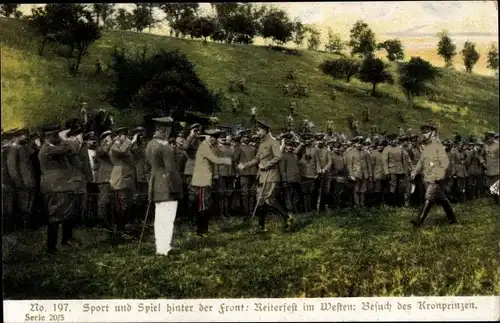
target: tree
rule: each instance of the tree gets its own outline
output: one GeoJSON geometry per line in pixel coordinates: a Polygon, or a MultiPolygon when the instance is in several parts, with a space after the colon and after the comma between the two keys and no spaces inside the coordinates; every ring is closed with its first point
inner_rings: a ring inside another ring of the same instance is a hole
{"type": "Polygon", "coordinates": [[[438,43],[438,55],[444,58],[445,62],[445,67],[448,68],[453,66],[453,57],[457,54],[456,51],[456,46],[453,42],[451,38],[449,36],[447,31],[443,31],[437,34],[440,39],[438,43]]]}
{"type": "Polygon", "coordinates": [[[126,55],[124,50],[119,51],[115,48],[111,67],[116,74],[114,88],[110,96],[113,105],[121,109],[130,109],[134,108],[147,113],[169,114],[175,118],[176,113],[181,113],[187,110],[201,112],[209,114],[218,110],[218,98],[209,90],[196,73],[194,65],[190,62],[185,54],[178,51],[161,51],[147,59],[126,55]]]}
{"type": "Polygon", "coordinates": [[[439,75],[437,69],[430,64],[429,62],[424,60],[419,57],[412,57],[409,62],[403,63],[399,66],[399,82],[406,94],[410,108],[413,107],[413,98],[420,95],[424,92],[427,82],[432,81],[439,75]]]}
{"type": "Polygon", "coordinates": [[[164,3],[159,5],[159,8],[166,14],[166,19],[171,27],[174,31],[177,38],[182,29],[185,32],[181,34],[184,34],[189,30],[190,20],[194,19],[196,15],[199,5],[198,3],[164,3]]]}
{"type": "Polygon", "coordinates": [[[377,84],[382,83],[386,83],[393,84],[393,78],[391,74],[386,70],[387,66],[383,61],[373,56],[366,56],[362,64],[359,74],[359,79],[364,82],[372,84],[372,88],[371,95],[374,96],[376,95],[376,88],[377,84]]]}
{"type": "Polygon", "coordinates": [[[17,10],[16,11],[14,14],[14,17],[17,19],[23,19],[24,17],[23,13],[21,11],[17,10]]]}
{"type": "Polygon", "coordinates": [[[118,11],[117,15],[115,19],[115,22],[119,30],[124,31],[128,31],[133,29],[134,27],[134,18],[133,14],[127,11],[123,8],[119,8],[118,11]]]}
{"type": "Polygon", "coordinates": [[[132,13],[133,19],[133,28],[138,32],[142,32],[145,28],[150,27],[155,23],[155,22],[150,13],[150,9],[148,4],[138,3],[136,3],[136,8],[134,8],[132,13]]]}
{"type": "Polygon", "coordinates": [[[378,44],[378,49],[385,49],[387,52],[387,56],[386,56],[389,61],[393,62],[397,60],[403,60],[404,58],[404,49],[402,44],[400,40],[398,39],[390,39],[378,44]]]}
{"type": "Polygon", "coordinates": [[[498,49],[495,43],[492,43],[490,47],[488,52],[487,63],[487,67],[491,69],[496,73],[498,73],[499,61],[499,56],[498,49]]]}
{"type": "Polygon", "coordinates": [[[320,66],[320,68],[324,74],[331,76],[335,79],[344,79],[349,84],[350,79],[359,72],[361,64],[358,61],[351,58],[339,58],[341,59],[328,60],[324,61],[320,66]]]}
{"type": "Polygon", "coordinates": [[[307,29],[306,29],[309,34],[308,43],[308,49],[310,50],[317,51],[321,43],[320,39],[321,35],[320,31],[313,26],[307,26],[307,29]]]}
{"type": "Polygon", "coordinates": [[[294,22],[294,36],[293,41],[298,48],[300,48],[305,38],[306,29],[305,27],[299,19],[296,19],[294,22]]]}
{"type": "Polygon", "coordinates": [[[37,7],[32,9],[32,13],[29,19],[29,25],[33,27],[42,38],[41,44],[39,48],[39,55],[42,56],[46,43],[51,37],[49,37],[50,33],[53,31],[53,27],[50,21],[50,17],[48,15],[45,7],[37,7]]]}
{"type": "Polygon", "coordinates": [[[467,74],[468,73],[472,73],[473,67],[478,61],[480,57],[480,55],[477,51],[474,43],[467,41],[466,41],[462,50],[463,59],[467,74]]]}
{"type": "Polygon", "coordinates": [[[205,43],[207,42],[207,37],[212,36],[215,31],[215,27],[216,27],[214,19],[213,19],[209,17],[198,17],[193,21],[192,22],[192,26],[191,35],[196,38],[203,38],[205,43]]]}
{"type": "Polygon", "coordinates": [[[341,54],[345,47],[345,43],[341,40],[340,35],[333,33],[333,32],[329,27],[328,32],[328,37],[327,42],[325,45],[325,50],[332,53],[341,54]]]}
{"type": "Polygon", "coordinates": [[[376,44],[375,35],[369,27],[367,23],[363,22],[362,20],[358,20],[350,30],[350,41],[348,42],[348,46],[351,47],[351,56],[358,55],[368,56],[373,54],[376,48],[376,44]]]}
{"type": "Polygon", "coordinates": [[[80,20],[76,22],[75,21],[75,25],[71,27],[69,34],[70,34],[70,47],[76,49],[76,61],[69,70],[74,76],[77,73],[83,56],[87,55],[89,47],[97,40],[101,37],[101,33],[99,28],[95,22],[91,21],[84,21],[80,20]]]}
{"type": "Polygon", "coordinates": [[[290,20],[286,12],[283,10],[275,8],[272,8],[263,16],[261,21],[262,27],[261,36],[265,39],[271,38],[275,42],[279,45],[282,45],[293,39],[294,24],[290,20]]]}
{"type": "Polygon", "coordinates": [[[100,27],[102,21],[102,27],[105,28],[109,28],[110,24],[109,22],[111,17],[115,10],[114,8],[115,4],[113,3],[93,3],[92,6],[92,11],[94,12],[95,16],[95,20],[98,27],[100,27]]]}
{"type": "Polygon", "coordinates": [[[5,4],[0,4],[0,14],[5,17],[9,18],[14,15],[14,17],[20,4],[10,3],[3,3],[5,4]]]}

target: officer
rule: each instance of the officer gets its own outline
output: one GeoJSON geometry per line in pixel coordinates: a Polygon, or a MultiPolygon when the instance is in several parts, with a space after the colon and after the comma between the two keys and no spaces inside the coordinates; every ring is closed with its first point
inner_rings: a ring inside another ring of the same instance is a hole
{"type": "Polygon", "coordinates": [[[134,195],[133,210],[131,210],[132,218],[133,223],[140,223],[141,220],[146,211],[147,207],[148,182],[150,174],[151,167],[146,157],[145,151],[147,144],[144,139],[145,133],[145,128],[141,127],[136,127],[132,132],[133,136],[137,134],[137,140],[131,148],[131,152],[134,158],[137,188],[134,195]]]}
{"type": "Polygon", "coordinates": [[[13,210],[16,215],[15,220],[16,226],[25,230],[32,226],[30,222],[32,215],[36,191],[36,183],[34,170],[28,146],[28,138],[29,134],[26,129],[21,129],[16,132],[12,141],[12,145],[7,158],[7,164],[9,175],[13,182],[14,186],[14,204],[13,210]]]}
{"type": "Polygon", "coordinates": [[[301,184],[302,186],[304,197],[304,209],[305,213],[309,213],[313,210],[313,206],[312,202],[313,196],[315,189],[315,182],[318,175],[321,171],[321,167],[319,161],[318,154],[318,150],[313,144],[313,136],[309,133],[305,133],[303,136],[304,144],[299,146],[300,156],[301,157],[299,161],[300,171],[302,182],[301,184]]]}
{"type": "Polygon", "coordinates": [[[182,178],[177,166],[173,148],[168,142],[173,121],[170,117],[153,118],[153,120],[156,124],[156,132],[152,139],[148,144],[146,148],[146,153],[147,159],[152,168],[148,192],[148,198],[150,203],[155,203],[155,214],[154,227],[156,246],[156,254],[163,255],[171,254],[172,249],[172,238],[178,203],[182,196],[183,188],[182,178]]]}
{"type": "Polygon", "coordinates": [[[101,225],[107,227],[108,229],[112,229],[112,219],[114,210],[113,205],[114,198],[112,199],[112,193],[110,185],[110,177],[113,166],[110,159],[110,149],[113,143],[112,136],[113,135],[111,130],[105,130],[100,136],[100,145],[96,149],[96,182],[98,186],[98,192],[97,211],[99,220],[101,225]]]}
{"type": "Polygon", "coordinates": [[[289,213],[299,213],[298,203],[294,201],[300,201],[301,191],[300,181],[299,160],[298,155],[294,147],[295,143],[289,138],[285,143],[285,148],[282,154],[279,167],[281,174],[281,180],[284,193],[284,196],[286,208],[289,213]]]}
{"type": "MultiPolygon", "coordinates": [[[[241,200],[244,217],[247,222],[252,214],[255,203],[255,191],[256,183],[257,167],[253,166],[242,170],[237,170],[240,182],[241,192],[241,200]]],[[[233,155],[233,164],[237,165],[241,163],[246,163],[254,159],[256,155],[257,149],[249,143],[251,142],[250,134],[251,130],[244,130],[240,132],[241,138],[241,143],[235,147],[233,155]]]]}
{"type": "Polygon", "coordinates": [[[376,144],[376,149],[372,151],[370,155],[371,159],[373,176],[373,184],[372,186],[374,195],[375,205],[382,206],[383,202],[383,198],[386,178],[384,170],[383,155],[383,151],[386,145],[385,140],[381,140],[376,144]]]}
{"type": "Polygon", "coordinates": [[[279,165],[282,155],[279,142],[270,135],[270,127],[263,121],[257,121],[256,127],[260,142],[256,157],[252,160],[244,164],[240,163],[237,167],[241,170],[257,165],[259,169],[258,175],[259,184],[257,194],[259,213],[259,224],[257,232],[266,232],[265,223],[266,215],[271,208],[278,213],[286,221],[285,228],[290,228],[294,222],[294,217],[287,213],[275,198],[277,185],[280,180],[279,165]]]}
{"type": "Polygon", "coordinates": [[[61,128],[59,125],[49,125],[41,128],[45,133],[45,140],[39,152],[40,167],[42,172],[41,181],[41,191],[48,216],[47,247],[47,253],[52,254],[57,251],[57,244],[59,227],[62,223],[62,237],[61,244],[65,247],[71,247],[73,244],[73,231],[74,211],[76,206],[77,200],[73,198],[73,193],[80,188],[71,179],[74,170],[71,164],[71,160],[77,157],[74,151],[67,141],[62,141],[59,135],[61,128]]]}
{"type": "Polygon", "coordinates": [[[417,174],[422,174],[425,190],[425,200],[423,208],[418,218],[411,221],[414,226],[421,226],[424,222],[434,204],[437,203],[443,207],[450,224],[458,223],[450,202],[446,196],[444,191],[445,187],[446,173],[450,163],[446,150],[437,137],[437,130],[433,125],[429,124],[421,125],[422,139],[424,146],[421,156],[416,166],[411,175],[413,181],[417,174]]]}
{"type": "Polygon", "coordinates": [[[451,173],[454,183],[453,187],[454,189],[453,195],[457,198],[458,201],[463,203],[465,202],[466,184],[466,179],[468,175],[466,165],[466,155],[463,150],[463,146],[461,143],[462,138],[460,136],[456,136],[454,142],[454,146],[451,150],[451,161],[450,159],[451,167],[451,173]]]}
{"type": "Polygon", "coordinates": [[[389,195],[391,204],[399,206],[403,206],[405,190],[405,178],[408,171],[407,167],[409,158],[405,151],[398,145],[397,134],[391,134],[387,136],[390,145],[384,149],[383,154],[384,172],[389,183],[389,195]]]}
{"type": "MultiPolygon", "coordinates": [[[[488,132],[485,137],[485,141],[483,157],[482,163],[487,177],[487,186],[488,190],[500,178],[499,171],[499,142],[494,138],[496,133],[492,132],[488,132]]],[[[494,198],[497,204],[500,202],[499,195],[493,195],[494,198]]]]}
{"type": "MultiPolygon", "coordinates": [[[[230,197],[232,192],[234,180],[234,171],[232,165],[216,164],[214,168],[214,179],[216,191],[216,197],[218,200],[218,207],[221,217],[228,217],[230,214],[230,197]]],[[[228,158],[232,159],[232,151],[227,140],[225,131],[221,136],[217,139],[218,143],[214,151],[217,157],[222,158],[228,158]]]]}
{"type": "Polygon", "coordinates": [[[187,158],[183,174],[183,178],[184,182],[186,195],[188,196],[189,212],[190,213],[189,218],[194,218],[194,214],[196,211],[196,202],[195,198],[197,194],[191,187],[193,173],[195,162],[195,158],[200,142],[199,136],[202,128],[198,122],[190,126],[190,132],[184,143],[183,148],[187,156],[187,158]]]}
{"type": "Polygon", "coordinates": [[[136,181],[134,159],[131,150],[132,146],[138,141],[138,134],[135,134],[131,141],[127,136],[128,128],[123,127],[116,129],[116,136],[110,150],[110,159],[113,166],[110,176],[110,185],[115,194],[116,206],[116,210],[114,222],[114,229],[123,230],[126,224],[131,218],[130,211],[133,200],[133,196],[136,190],[136,181]]]}
{"type": "Polygon", "coordinates": [[[365,207],[365,195],[367,188],[367,183],[371,178],[372,171],[371,170],[371,161],[369,156],[367,152],[363,150],[362,142],[364,137],[358,136],[355,142],[355,150],[352,151],[347,168],[350,178],[354,185],[353,189],[354,197],[354,207],[365,207]]]}
{"type": "Polygon", "coordinates": [[[197,232],[198,236],[205,238],[208,233],[209,219],[213,211],[212,204],[212,186],[214,165],[222,164],[227,165],[232,165],[232,161],[231,158],[225,157],[226,158],[217,157],[214,152],[214,147],[217,143],[217,139],[223,134],[220,130],[212,129],[204,131],[204,140],[200,143],[195,156],[195,163],[193,169],[193,176],[190,184],[192,192],[194,192],[193,201],[197,203],[193,205],[196,209],[197,215],[197,232]]]}
{"type": "Polygon", "coordinates": [[[329,196],[330,188],[330,171],[332,164],[331,153],[327,146],[325,142],[325,134],[319,132],[316,136],[318,147],[317,146],[318,154],[318,160],[320,169],[319,173],[319,177],[318,186],[320,196],[318,198],[321,204],[321,205],[316,206],[320,209],[316,210],[319,212],[324,206],[328,207],[330,203],[327,200],[329,196]]]}
{"type": "Polygon", "coordinates": [[[87,225],[94,226],[98,221],[97,210],[98,190],[98,186],[96,182],[96,175],[97,175],[95,162],[96,160],[95,151],[97,142],[95,136],[95,132],[92,131],[87,133],[83,137],[83,145],[82,150],[85,149],[85,155],[88,160],[88,166],[91,170],[87,170],[87,198],[87,209],[88,221],[87,225]]]}
{"type": "Polygon", "coordinates": [[[482,168],[481,161],[480,148],[483,144],[479,139],[475,140],[471,139],[469,143],[469,148],[466,152],[466,161],[468,177],[470,199],[478,199],[480,195],[482,168]]]}
{"type": "Polygon", "coordinates": [[[341,149],[341,141],[334,141],[333,144],[331,157],[332,161],[331,173],[333,184],[333,193],[332,191],[333,199],[333,203],[335,208],[340,208],[342,205],[342,195],[344,191],[347,180],[347,172],[345,160],[343,153],[341,149]]]}

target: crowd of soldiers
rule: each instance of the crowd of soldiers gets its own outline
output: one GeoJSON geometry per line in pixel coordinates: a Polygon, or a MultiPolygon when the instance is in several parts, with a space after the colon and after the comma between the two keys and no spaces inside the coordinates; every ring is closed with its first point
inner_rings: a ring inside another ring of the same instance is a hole
{"type": "MultiPolygon", "coordinates": [[[[479,138],[457,136],[451,140],[425,139],[422,134],[373,134],[346,139],[345,135],[333,132],[317,133],[302,130],[296,133],[288,129],[275,137],[271,135],[270,128],[265,122],[255,121],[255,128],[232,133],[231,129],[220,127],[203,131],[200,124],[194,124],[177,133],[167,133],[165,139],[174,159],[153,152],[156,146],[146,147],[158,137],[146,138],[144,127],[110,129],[95,137],[93,132],[85,133],[80,126],[64,130],[58,125],[43,126],[40,131],[31,133],[23,128],[2,133],[2,216],[4,232],[31,229],[48,224],[48,253],[56,252],[59,224],[63,224],[61,245],[69,247],[77,243],[73,236],[73,227],[84,225],[104,227],[115,233],[143,223],[149,202],[156,202],[162,193],[158,183],[168,188],[168,199],[177,200],[177,217],[198,222],[197,234],[203,237],[208,234],[208,218],[240,216],[245,223],[258,213],[259,219],[258,232],[265,231],[265,214],[271,212],[283,215],[287,228],[294,224],[294,215],[348,207],[361,208],[388,205],[400,207],[407,205],[420,206],[423,210],[415,224],[421,224],[429,212],[436,194],[451,223],[457,222],[449,201],[460,203],[490,195],[489,189],[499,178],[499,150],[498,133],[488,132],[482,142],[479,138]],[[432,157],[421,155],[426,146],[437,145],[432,157]],[[428,187],[434,181],[444,188],[442,194],[428,187]],[[155,183],[151,183],[156,168],[162,168],[155,183]],[[446,157],[438,156],[441,146],[446,157]],[[445,170],[445,175],[439,175],[440,167],[445,170]]],[[[436,135],[436,127],[425,124],[421,132],[436,135]]],[[[499,195],[493,195],[497,204],[499,195]]]]}

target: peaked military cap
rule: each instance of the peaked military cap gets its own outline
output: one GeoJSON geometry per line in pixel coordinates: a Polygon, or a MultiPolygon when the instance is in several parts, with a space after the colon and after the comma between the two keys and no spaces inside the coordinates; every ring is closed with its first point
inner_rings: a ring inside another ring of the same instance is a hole
{"type": "Polygon", "coordinates": [[[396,140],[398,136],[396,135],[398,134],[392,133],[386,135],[387,140],[396,140]]]}
{"type": "Polygon", "coordinates": [[[489,139],[490,138],[494,138],[495,136],[495,132],[491,131],[489,131],[485,134],[485,138],[489,139]]]}
{"type": "Polygon", "coordinates": [[[420,129],[422,130],[420,131],[430,131],[428,130],[436,131],[437,129],[434,125],[430,123],[426,123],[426,124],[421,125],[420,129]]]}
{"type": "Polygon", "coordinates": [[[221,131],[217,129],[208,129],[204,131],[204,134],[209,136],[216,137],[220,137],[222,135],[222,131],[221,131]]]}
{"type": "Polygon", "coordinates": [[[399,140],[404,141],[410,140],[409,139],[409,137],[405,135],[402,136],[401,137],[400,135],[399,140]]]}
{"type": "Polygon", "coordinates": [[[288,132],[284,133],[281,135],[282,138],[287,139],[292,139],[294,137],[292,133],[288,132]]]}
{"type": "Polygon", "coordinates": [[[387,144],[387,140],[383,139],[378,142],[378,146],[387,146],[388,142],[387,144]]]}
{"type": "Polygon", "coordinates": [[[495,133],[494,138],[497,139],[500,137],[500,134],[499,133],[495,133]]]}
{"type": "Polygon", "coordinates": [[[172,125],[174,121],[171,117],[167,116],[162,117],[154,118],[151,120],[153,121],[157,124],[162,125],[172,125]]]}
{"type": "Polygon", "coordinates": [[[325,136],[325,134],[320,132],[318,133],[317,133],[313,136],[317,139],[321,139],[320,140],[324,138],[325,136]]]}
{"type": "Polygon", "coordinates": [[[93,131],[91,131],[89,132],[85,134],[84,133],[83,139],[86,140],[91,140],[95,138],[95,132],[93,131]]]}
{"type": "Polygon", "coordinates": [[[137,127],[133,129],[133,134],[139,133],[141,132],[145,132],[145,128],[140,126],[137,127]]]}
{"type": "Polygon", "coordinates": [[[244,130],[240,130],[237,134],[243,137],[247,137],[251,134],[251,130],[249,129],[242,129],[244,130]]]}
{"type": "Polygon", "coordinates": [[[113,132],[118,135],[123,134],[127,134],[129,129],[126,127],[122,127],[118,128],[113,132]]]}
{"type": "Polygon", "coordinates": [[[196,128],[201,128],[201,124],[197,123],[193,124],[188,128],[191,130],[195,129],[196,128]]]}
{"type": "Polygon", "coordinates": [[[71,128],[69,132],[66,134],[69,136],[75,136],[83,133],[84,129],[82,127],[76,126],[78,127],[71,128]]]}
{"type": "Polygon", "coordinates": [[[302,139],[305,140],[309,140],[313,138],[313,135],[310,133],[305,133],[302,135],[302,139]]]}
{"type": "Polygon", "coordinates": [[[110,130],[106,130],[108,131],[104,131],[100,136],[99,139],[102,139],[106,137],[107,136],[112,134],[112,131],[110,130]]]}
{"type": "Polygon", "coordinates": [[[255,142],[259,141],[259,139],[260,139],[258,135],[252,135],[251,138],[251,140],[255,142]]]}
{"type": "Polygon", "coordinates": [[[47,124],[49,125],[45,125],[41,126],[41,129],[44,133],[49,134],[53,133],[60,132],[62,129],[61,125],[57,124],[47,124]]]}
{"type": "Polygon", "coordinates": [[[270,127],[267,123],[262,120],[257,120],[256,125],[258,127],[266,130],[267,132],[270,128],[270,127]]]}

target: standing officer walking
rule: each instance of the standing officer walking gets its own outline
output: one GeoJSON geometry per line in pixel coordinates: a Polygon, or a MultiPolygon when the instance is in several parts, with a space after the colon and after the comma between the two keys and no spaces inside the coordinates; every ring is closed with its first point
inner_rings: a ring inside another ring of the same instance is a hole
{"type": "Polygon", "coordinates": [[[450,165],[450,161],[444,146],[439,140],[436,135],[437,131],[433,125],[429,124],[424,124],[421,128],[424,147],[419,160],[411,175],[413,181],[417,175],[421,173],[425,188],[425,202],[421,213],[418,217],[410,222],[415,226],[421,226],[427,217],[433,205],[437,203],[443,207],[450,224],[458,223],[456,217],[453,211],[452,206],[445,194],[446,177],[447,171],[450,165]]]}

